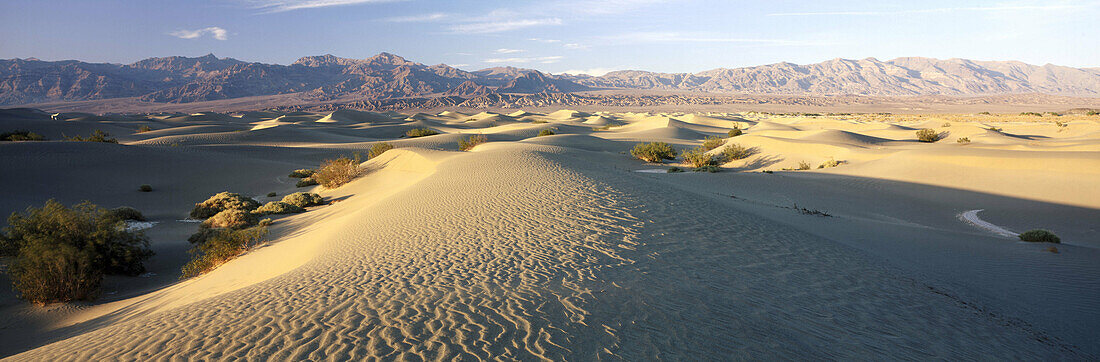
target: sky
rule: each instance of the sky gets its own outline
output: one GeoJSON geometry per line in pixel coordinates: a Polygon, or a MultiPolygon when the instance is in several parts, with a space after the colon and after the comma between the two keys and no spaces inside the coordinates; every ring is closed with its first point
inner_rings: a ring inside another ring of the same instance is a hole
{"type": "Polygon", "coordinates": [[[541,1],[465,0],[435,1],[419,0],[0,0],[0,59],[36,57],[43,60],[73,59],[92,62],[128,63],[159,56],[200,56],[206,54],[267,63],[289,64],[303,56],[329,54],[349,58],[366,58],[385,51],[425,64],[445,63],[468,71],[498,66],[533,68],[554,73],[582,73],[598,75],[611,70],[631,69],[664,72],[688,72],[786,62],[805,64],[837,58],[856,59],[871,57],[883,60],[909,56],[987,60],[1017,60],[1032,63],[1100,68],[1100,1],[875,1],[601,0],[545,0],[541,1]]]}

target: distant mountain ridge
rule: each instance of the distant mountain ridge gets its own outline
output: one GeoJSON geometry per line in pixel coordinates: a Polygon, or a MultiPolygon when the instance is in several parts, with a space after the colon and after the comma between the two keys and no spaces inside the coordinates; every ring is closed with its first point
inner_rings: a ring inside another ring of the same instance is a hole
{"type": "Polygon", "coordinates": [[[325,55],[304,57],[289,65],[266,64],[213,56],[148,58],[132,64],[88,63],[74,60],[44,61],[31,58],[0,60],[0,104],[10,105],[48,102],[132,98],[153,102],[184,103],[257,96],[300,93],[319,100],[354,99],[384,99],[433,96],[477,97],[495,93],[569,93],[597,89],[627,89],[729,93],[800,95],[986,95],[1032,93],[1092,97],[1100,97],[1100,68],[1075,68],[1048,64],[1040,66],[1013,61],[975,61],[963,59],[902,58],[886,61],[869,58],[858,60],[838,59],[807,65],[782,63],[740,68],[722,68],[696,73],[662,73],[628,70],[611,72],[601,76],[547,74],[536,70],[508,67],[490,68],[471,72],[441,64],[428,66],[387,52],[365,59],[354,59],[325,55]]]}

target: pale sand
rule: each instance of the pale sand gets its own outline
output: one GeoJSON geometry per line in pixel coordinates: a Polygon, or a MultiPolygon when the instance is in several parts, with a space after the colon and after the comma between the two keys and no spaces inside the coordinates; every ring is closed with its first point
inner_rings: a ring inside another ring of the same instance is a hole
{"type": "Polygon", "coordinates": [[[108,278],[99,303],[30,307],[5,290],[0,296],[0,352],[15,360],[192,359],[596,359],[1096,359],[1100,347],[1100,240],[1093,220],[1100,220],[1100,122],[1074,117],[1064,129],[1051,123],[946,117],[908,121],[842,117],[784,117],[749,114],[586,113],[567,110],[552,112],[402,114],[343,111],[332,114],[251,112],[238,117],[210,113],[110,119],[75,114],[63,122],[33,117],[0,117],[0,129],[30,129],[51,138],[108,127],[124,145],[53,142],[0,143],[0,167],[19,177],[8,180],[0,211],[5,214],[53,197],[69,204],[86,198],[106,207],[128,205],[140,209],[156,225],[146,230],[158,255],[150,261],[148,278],[108,278]],[[366,150],[380,140],[400,147],[364,164],[367,175],[337,190],[316,189],[337,203],[276,220],[269,243],[199,278],[174,283],[195,225],[181,222],[191,205],[218,191],[234,190],[267,202],[266,192],[295,192],[287,173],[333,156],[366,150]],[[631,171],[665,169],[628,158],[636,141],[666,141],[683,150],[736,125],[747,133],[730,141],[756,149],[757,155],[725,165],[726,172],[661,174],[631,171]],[[985,222],[1010,230],[1050,228],[1063,238],[1058,255],[1044,251],[1047,245],[1014,242],[958,220],[957,214],[980,208],[985,222]],[[952,132],[949,138],[934,144],[916,143],[914,131],[925,126],[952,132]],[[467,152],[455,152],[457,139],[484,133],[490,142],[467,152]],[[846,162],[837,168],[778,172],[805,160],[814,166],[831,159],[846,162]],[[399,138],[407,129],[429,127],[444,134],[411,139],[399,138]],[[801,215],[791,206],[827,211],[832,217],[801,215]],[[154,193],[136,192],[141,183],[153,184],[154,193]],[[132,134],[139,125],[150,125],[156,131],[132,134]],[[533,137],[548,127],[558,135],[533,137]],[[972,144],[957,145],[954,138],[966,136],[972,144]]]}

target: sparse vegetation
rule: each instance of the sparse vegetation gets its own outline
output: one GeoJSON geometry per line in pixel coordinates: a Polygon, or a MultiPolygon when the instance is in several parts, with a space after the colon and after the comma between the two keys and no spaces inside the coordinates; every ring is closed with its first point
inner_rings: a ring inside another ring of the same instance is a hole
{"type": "Polygon", "coordinates": [[[728,132],[728,137],[734,137],[739,136],[743,134],[743,131],[737,126],[736,126],[728,132]]]}
{"type": "Polygon", "coordinates": [[[384,142],[379,142],[381,143],[376,143],[372,145],[368,152],[368,159],[373,159],[379,156],[385,152],[389,150],[394,149],[394,145],[384,142]]]}
{"type": "Polygon", "coordinates": [[[262,215],[275,214],[282,214],[299,213],[307,211],[304,208],[281,201],[273,201],[267,203],[253,211],[253,213],[262,215]]]}
{"type": "Polygon", "coordinates": [[[315,174],[316,171],[312,169],[299,169],[291,172],[287,177],[294,178],[307,178],[315,174]]]}
{"type": "Polygon", "coordinates": [[[326,188],[332,189],[343,185],[353,180],[360,175],[359,167],[361,160],[359,155],[356,154],[352,157],[344,156],[336,159],[324,160],[311,179],[326,188]]]}
{"type": "Polygon", "coordinates": [[[478,145],[487,142],[487,137],[484,135],[477,134],[479,135],[472,135],[465,139],[459,139],[458,144],[459,150],[464,151],[469,151],[478,145]]]}
{"type": "Polygon", "coordinates": [[[1022,116],[1029,116],[1042,117],[1042,114],[1041,114],[1037,112],[1023,112],[1019,114],[1022,116]]]}
{"type": "Polygon", "coordinates": [[[16,130],[16,131],[0,133],[0,141],[42,141],[46,140],[44,136],[25,130],[16,130]]]}
{"type": "Polygon", "coordinates": [[[684,170],[678,167],[673,166],[673,167],[668,168],[667,173],[678,173],[685,172],[684,170]]]}
{"type": "Polygon", "coordinates": [[[280,201],[288,204],[303,208],[305,207],[323,205],[325,200],[319,194],[313,193],[297,192],[286,196],[280,201]]]}
{"type": "Polygon", "coordinates": [[[206,228],[218,228],[241,229],[249,227],[254,225],[258,222],[258,218],[250,211],[235,209],[226,209],[212,216],[201,223],[201,227],[206,228]]]}
{"type": "Polygon", "coordinates": [[[144,192],[150,192],[153,190],[150,184],[143,184],[139,186],[139,191],[144,192]]]}
{"type": "Polygon", "coordinates": [[[681,156],[687,164],[694,168],[717,165],[719,160],[713,155],[706,153],[708,151],[702,146],[701,146],[685,152],[683,152],[681,156]]]}
{"type": "Polygon", "coordinates": [[[994,127],[995,126],[991,126],[987,128],[989,131],[998,132],[1002,132],[1003,130],[1002,128],[994,127]]]}
{"type": "Polygon", "coordinates": [[[257,226],[264,227],[265,227],[269,226],[273,224],[273,220],[270,218],[263,218],[265,219],[261,219],[257,224],[257,226]]]}
{"type": "Polygon", "coordinates": [[[121,220],[145,221],[146,220],[141,212],[136,209],[132,207],[126,206],[120,206],[108,211],[116,217],[121,220]]]}
{"type": "Polygon", "coordinates": [[[721,153],[722,163],[729,162],[746,158],[753,154],[753,150],[740,145],[741,144],[731,143],[722,149],[721,153]]]}
{"type": "Polygon", "coordinates": [[[832,217],[829,213],[815,209],[809,209],[800,207],[796,204],[794,204],[793,208],[800,213],[806,215],[813,215],[827,217],[832,217]]]}
{"type": "Polygon", "coordinates": [[[277,195],[277,193],[275,192],[268,192],[270,193],[266,194],[266,197],[276,197],[277,195]]]}
{"type": "Polygon", "coordinates": [[[555,135],[555,132],[553,130],[549,129],[543,129],[535,136],[537,137],[546,136],[555,135]]]}
{"type": "Polygon", "coordinates": [[[703,142],[701,146],[705,151],[709,151],[719,147],[726,141],[723,138],[710,136],[712,137],[706,137],[703,142]]]}
{"type": "Polygon", "coordinates": [[[977,114],[982,115],[991,115],[991,113],[987,111],[982,111],[984,112],[980,112],[977,114]]]}
{"type": "Polygon", "coordinates": [[[153,255],[144,233],[127,231],[123,220],[116,214],[86,201],[69,208],[54,200],[50,200],[41,208],[30,207],[23,213],[13,213],[8,220],[8,225],[0,236],[0,255],[13,256],[8,270],[15,288],[23,299],[39,304],[95,299],[104,274],[138,275],[145,271],[143,262],[153,255]]]}
{"type": "Polygon", "coordinates": [[[830,161],[826,161],[818,166],[818,169],[820,169],[836,167],[843,163],[845,161],[840,161],[833,159],[828,160],[830,161]]]}
{"type": "Polygon", "coordinates": [[[715,173],[721,171],[721,168],[717,166],[713,165],[708,165],[704,166],[698,167],[692,169],[693,172],[704,172],[715,173]]]}
{"type": "Polygon", "coordinates": [[[676,152],[669,143],[661,142],[652,142],[650,143],[639,143],[631,150],[630,154],[634,157],[647,162],[653,162],[658,163],[664,160],[671,160],[676,158],[676,152]]]}
{"type": "Polygon", "coordinates": [[[142,125],[142,126],[138,128],[136,132],[139,133],[143,133],[152,131],[153,129],[147,125],[142,125]]]}
{"type": "Polygon", "coordinates": [[[419,128],[410,130],[405,133],[405,137],[410,138],[415,138],[419,137],[435,135],[439,134],[439,132],[428,128],[419,128]]]}
{"type": "Polygon", "coordinates": [[[972,141],[967,137],[959,137],[956,142],[960,144],[968,144],[972,141]]]}
{"type": "Polygon", "coordinates": [[[810,170],[810,165],[808,162],[804,161],[800,161],[799,164],[798,170],[810,170]]]}
{"type": "Polygon", "coordinates": [[[1063,128],[1068,126],[1068,123],[1056,120],[1054,122],[1057,127],[1063,128]]]}
{"type": "Polygon", "coordinates": [[[1100,115],[1100,112],[1094,110],[1090,110],[1086,112],[1086,115],[1091,116],[1093,116],[1100,115]]]}
{"type": "Polygon", "coordinates": [[[945,128],[950,127],[951,127],[951,123],[947,122],[946,122],[941,125],[941,126],[945,128]]]}
{"type": "Polygon", "coordinates": [[[318,185],[318,182],[311,177],[307,177],[302,179],[297,182],[295,186],[299,188],[311,186],[318,185]]]}
{"type": "Polygon", "coordinates": [[[1026,231],[1018,235],[1019,239],[1023,241],[1033,242],[1060,243],[1060,238],[1053,233],[1047,230],[1039,229],[1034,229],[1032,230],[1026,231]]]}
{"type": "Polygon", "coordinates": [[[938,141],[942,138],[935,130],[926,128],[916,131],[917,138],[919,142],[933,143],[938,141]]]}
{"type": "Polygon", "coordinates": [[[69,137],[68,141],[89,142],[118,143],[117,139],[110,137],[110,134],[101,130],[95,130],[92,134],[86,137],[77,136],[69,137]]]}
{"type": "Polygon", "coordinates": [[[258,226],[239,230],[230,229],[210,230],[207,237],[201,243],[196,243],[189,252],[192,254],[192,260],[182,267],[181,279],[194,277],[210,271],[243,253],[263,241],[267,234],[267,228],[263,226],[258,226]]]}
{"type": "Polygon", "coordinates": [[[221,192],[196,205],[190,213],[190,218],[203,219],[211,217],[225,210],[233,209],[235,210],[250,211],[255,209],[260,206],[259,202],[236,193],[225,192],[221,192]]]}

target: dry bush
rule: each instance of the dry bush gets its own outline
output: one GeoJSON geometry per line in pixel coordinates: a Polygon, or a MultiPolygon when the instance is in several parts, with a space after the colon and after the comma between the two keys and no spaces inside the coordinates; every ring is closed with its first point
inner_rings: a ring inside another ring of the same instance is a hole
{"type": "Polygon", "coordinates": [[[108,211],[121,220],[125,220],[144,221],[146,220],[141,212],[132,207],[126,206],[121,206],[108,211]]]}
{"type": "Polygon", "coordinates": [[[705,151],[709,151],[719,147],[726,141],[723,138],[710,136],[712,137],[706,137],[703,142],[701,146],[705,151]]]}
{"type": "Polygon", "coordinates": [[[137,129],[137,133],[143,133],[152,131],[153,129],[147,125],[143,125],[137,129]]]}
{"type": "Polygon", "coordinates": [[[373,144],[369,150],[368,155],[368,159],[373,159],[379,156],[385,152],[389,150],[394,149],[394,146],[390,144],[385,142],[380,142],[382,143],[377,143],[373,144]]]}
{"type": "Polygon", "coordinates": [[[684,152],[681,156],[687,164],[694,168],[698,168],[706,166],[716,166],[718,163],[718,159],[713,155],[705,153],[707,150],[701,146],[700,147],[684,152]]]}
{"type": "Polygon", "coordinates": [[[957,139],[957,143],[962,144],[968,144],[972,141],[967,137],[961,137],[957,139]]]}
{"type": "Polygon", "coordinates": [[[697,167],[692,170],[694,172],[704,172],[713,173],[720,172],[721,168],[717,166],[713,165],[707,165],[705,166],[697,167]]]}
{"type": "Polygon", "coordinates": [[[825,162],[818,166],[819,170],[820,169],[836,167],[843,163],[843,161],[839,161],[831,159],[831,160],[825,162]]]}
{"type": "Polygon", "coordinates": [[[151,192],[152,190],[152,189],[151,185],[145,184],[139,186],[139,191],[144,192],[151,192]]]}
{"type": "Polygon", "coordinates": [[[549,129],[542,129],[536,136],[536,137],[545,136],[555,135],[556,134],[553,130],[549,129]]]}
{"type": "Polygon", "coordinates": [[[805,161],[800,161],[799,164],[798,170],[810,170],[811,168],[809,163],[805,161]]]}
{"type": "Polygon", "coordinates": [[[286,195],[281,202],[302,208],[312,206],[324,205],[324,199],[319,194],[313,193],[298,192],[292,194],[286,195]]]}
{"type": "Polygon", "coordinates": [[[181,279],[189,278],[203,274],[212,270],[243,253],[263,241],[267,234],[266,227],[259,226],[240,230],[224,229],[209,231],[210,235],[202,242],[195,245],[189,252],[193,255],[192,260],[182,267],[181,279]]]}
{"type": "Polygon", "coordinates": [[[1039,229],[1035,229],[1026,231],[1018,235],[1019,239],[1023,241],[1032,242],[1037,242],[1060,243],[1060,238],[1053,233],[1047,230],[1039,229]]]}
{"type": "Polygon", "coordinates": [[[312,177],[308,177],[300,179],[295,186],[300,188],[301,187],[306,187],[311,186],[318,185],[318,182],[312,177]]]}
{"type": "Polygon", "coordinates": [[[281,201],[271,201],[253,211],[253,213],[262,215],[273,214],[282,214],[299,213],[307,211],[301,207],[281,201]]]}
{"type": "Polygon", "coordinates": [[[634,157],[647,162],[661,162],[664,160],[671,160],[676,158],[676,152],[669,143],[661,142],[652,142],[650,143],[639,143],[631,150],[630,154],[634,157]]]}
{"type": "Polygon", "coordinates": [[[307,178],[315,174],[315,170],[311,169],[299,169],[291,172],[287,177],[294,178],[307,178]]]}
{"type": "Polygon", "coordinates": [[[478,145],[487,142],[487,136],[478,134],[480,135],[473,135],[465,139],[460,139],[458,142],[459,150],[464,151],[469,151],[478,145]]]}
{"type": "Polygon", "coordinates": [[[255,225],[259,220],[252,212],[238,209],[226,209],[201,222],[201,227],[208,228],[219,228],[242,229],[255,225]]]}
{"type": "Polygon", "coordinates": [[[932,143],[937,141],[941,139],[940,135],[936,131],[932,129],[925,128],[917,131],[916,132],[917,137],[920,142],[932,143]]]}
{"type": "Polygon", "coordinates": [[[95,130],[90,136],[84,137],[78,136],[68,137],[68,141],[91,142],[118,143],[117,139],[110,137],[110,134],[101,130],[95,130]]]}
{"type": "Polygon", "coordinates": [[[0,133],[0,141],[42,141],[46,138],[36,133],[24,130],[16,130],[16,131],[0,133]]]}
{"type": "Polygon", "coordinates": [[[743,159],[751,156],[755,151],[751,148],[747,148],[738,144],[734,143],[727,146],[723,149],[721,153],[723,162],[728,162],[743,159]]]}
{"type": "Polygon", "coordinates": [[[217,214],[222,211],[230,209],[249,211],[256,209],[260,206],[259,202],[236,193],[225,192],[221,192],[196,205],[190,213],[190,218],[201,219],[207,218],[217,214]]]}
{"type": "Polygon", "coordinates": [[[743,134],[743,131],[737,126],[736,126],[728,132],[728,137],[734,137],[739,136],[743,134]]]}
{"type": "Polygon", "coordinates": [[[405,133],[405,137],[409,138],[413,138],[434,135],[439,134],[439,132],[428,128],[418,128],[410,130],[405,133]]]}
{"type": "Polygon", "coordinates": [[[335,159],[326,160],[322,162],[320,166],[312,177],[314,181],[323,186],[330,189],[341,186],[353,180],[360,175],[359,166],[361,162],[360,156],[357,154],[352,158],[345,156],[335,159]]]}

